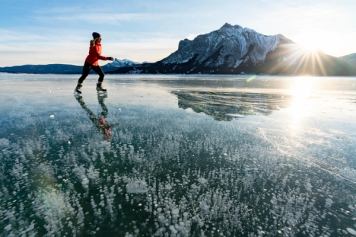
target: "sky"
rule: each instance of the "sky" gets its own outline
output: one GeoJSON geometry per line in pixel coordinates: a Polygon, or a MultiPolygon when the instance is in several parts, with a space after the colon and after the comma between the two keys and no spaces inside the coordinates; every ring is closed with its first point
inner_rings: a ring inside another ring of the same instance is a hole
{"type": "Polygon", "coordinates": [[[0,66],[59,63],[82,65],[87,54],[92,31],[96,31],[102,33],[103,55],[122,59],[126,58],[138,62],[148,61],[152,62],[162,59],[177,49],[179,41],[186,38],[192,39],[198,35],[213,31],[221,27],[225,22],[250,28],[267,35],[282,34],[304,47],[310,49],[318,49],[335,56],[340,56],[356,52],[356,18],[353,14],[356,10],[356,0],[350,0],[201,0],[126,0],[86,1],[64,0],[0,0],[0,66]]]}

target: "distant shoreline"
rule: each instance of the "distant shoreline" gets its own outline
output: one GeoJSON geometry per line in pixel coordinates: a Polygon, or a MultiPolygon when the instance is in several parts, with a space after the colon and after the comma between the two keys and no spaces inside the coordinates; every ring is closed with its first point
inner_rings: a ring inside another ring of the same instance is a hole
{"type": "MultiPolygon", "coordinates": [[[[168,74],[158,73],[154,74],[150,73],[133,74],[127,73],[106,73],[107,76],[112,76],[116,75],[125,76],[123,75],[130,76],[135,76],[139,77],[140,76],[185,76],[189,77],[200,76],[244,76],[249,77],[253,76],[260,77],[303,77],[324,78],[356,78],[356,75],[352,75],[348,76],[342,75],[336,76],[338,75],[284,75],[278,74],[280,75],[266,74],[206,74],[202,73],[198,74],[178,74],[172,73],[168,74]]],[[[68,76],[70,75],[79,77],[82,74],[78,73],[33,73],[13,72],[0,72],[0,75],[4,74],[13,75],[21,75],[19,74],[28,75],[64,75],[68,76]]],[[[95,72],[90,74],[92,76],[96,76],[95,72]]]]}

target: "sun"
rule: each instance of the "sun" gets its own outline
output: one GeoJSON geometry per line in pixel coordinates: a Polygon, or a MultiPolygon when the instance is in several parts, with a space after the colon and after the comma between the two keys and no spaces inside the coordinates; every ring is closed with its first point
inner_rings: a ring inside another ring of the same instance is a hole
{"type": "Polygon", "coordinates": [[[338,44],[339,40],[335,39],[335,35],[331,34],[328,32],[318,29],[305,27],[305,29],[304,29],[293,36],[293,39],[298,46],[304,50],[302,51],[309,52],[321,52],[328,53],[338,44]]]}
{"type": "Polygon", "coordinates": [[[327,75],[328,72],[327,63],[328,54],[322,49],[324,49],[333,44],[333,40],[329,38],[323,38],[321,33],[319,36],[315,31],[314,34],[305,34],[307,33],[300,34],[296,41],[292,43],[285,46],[286,50],[287,49],[285,54],[287,59],[289,63],[283,66],[288,70],[300,75],[327,75]]]}
{"type": "Polygon", "coordinates": [[[322,51],[315,43],[311,42],[308,42],[303,45],[301,45],[302,49],[303,49],[303,51],[311,53],[316,52],[322,51]]]}
{"type": "Polygon", "coordinates": [[[322,42],[316,37],[307,37],[309,38],[302,39],[299,43],[299,45],[304,52],[309,53],[318,52],[323,51],[321,47],[322,47],[322,42]]]}

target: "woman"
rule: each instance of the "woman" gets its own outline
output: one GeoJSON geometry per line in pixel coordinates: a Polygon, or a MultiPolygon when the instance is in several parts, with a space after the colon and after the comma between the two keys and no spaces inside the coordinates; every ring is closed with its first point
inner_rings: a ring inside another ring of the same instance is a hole
{"type": "Polygon", "coordinates": [[[103,88],[102,87],[102,83],[104,79],[104,74],[101,68],[98,63],[98,60],[111,60],[112,62],[113,58],[111,57],[106,57],[101,55],[102,50],[101,41],[101,36],[98,32],[93,32],[92,34],[93,38],[90,42],[89,54],[86,58],[81,77],[79,78],[78,83],[74,91],[80,94],[82,94],[81,89],[83,81],[84,81],[89,74],[91,69],[92,69],[99,75],[98,82],[96,88],[98,92],[106,92],[107,90],[103,88]]]}

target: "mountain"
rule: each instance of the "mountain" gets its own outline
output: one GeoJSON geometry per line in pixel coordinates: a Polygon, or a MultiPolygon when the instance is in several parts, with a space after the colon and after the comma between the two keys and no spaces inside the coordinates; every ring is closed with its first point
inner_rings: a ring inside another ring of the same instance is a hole
{"type": "MultiPolygon", "coordinates": [[[[50,64],[46,65],[26,65],[16,66],[4,67],[0,67],[0,72],[15,73],[20,73],[43,74],[80,74],[82,71],[82,66],[71,65],[67,64],[50,64]]],[[[128,67],[136,65],[136,63],[127,59],[119,60],[121,59],[115,59],[114,61],[103,66],[102,67],[103,71],[106,72],[110,72],[114,70],[116,70],[121,67],[128,67]]]]}
{"type": "Polygon", "coordinates": [[[16,66],[4,67],[0,67],[0,72],[15,73],[23,73],[42,74],[76,74],[81,73],[83,67],[79,66],[64,64],[49,64],[47,65],[26,65],[16,66]]]}
{"type": "Polygon", "coordinates": [[[343,60],[320,52],[306,52],[291,40],[282,35],[274,35],[268,36],[257,32],[251,29],[242,27],[238,25],[234,26],[226,23],[219,29],[206,34],[199,35],[195,39],[191,40],[185,39],[179,42],[178,49],[167,57],[155,63],[146,63],[129,67],[122,67],[115,71],[115,73],[245,73],[298,75],[302,74],[315,75],[349,75],[356,74],[356,70],[350,65],[343,60]]]}
{"type": "Polygon", "coordinates": [[[105,72],[108,72],[114,70],[118,68],[125,67],[130,67],[135,65],[139,63],[126,59],[122,59],[122,60],[116,58],[110,63],[108,63],[102,67],[105,72]]]}
{"type": "Polygon", "coordinates": [[[260,34],[250,29],[239,26],[233,26],[227,23],[218,30],[207,34],[197,36],[193,41],[186,39],[180,41],[177,51],[173,53],[161,61],[164,64],[182,64],[194,60],[195,64],[208,68],[223,67],[236,68],[245,63],[249,62],[255,64],[265,60],[268,53],[276,49],[284,37],[278,35],[272,36],[268,36],[260,34]]]}
{"type": "Polygon", "coordinates": [[[345,61],[354,66],[356,66],[356,53],[352,53],[354,54],[350,54],[339,58],[345,61]]]}

